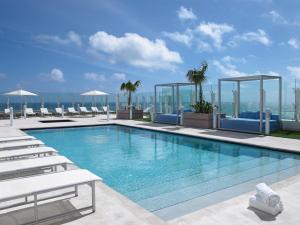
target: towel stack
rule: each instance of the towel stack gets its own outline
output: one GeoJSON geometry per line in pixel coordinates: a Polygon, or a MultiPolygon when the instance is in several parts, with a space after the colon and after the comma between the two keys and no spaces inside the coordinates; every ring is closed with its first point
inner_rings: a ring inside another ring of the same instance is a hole
{"type": "Polygon", "coordinates": [[[280,199],[280,196],[264,183],[261,183],[256,185],[256,194],[250,197],[249,204],[250,206],[270,214],[274,216],[283,211],[283,207],[282,203],[280,199]]]}

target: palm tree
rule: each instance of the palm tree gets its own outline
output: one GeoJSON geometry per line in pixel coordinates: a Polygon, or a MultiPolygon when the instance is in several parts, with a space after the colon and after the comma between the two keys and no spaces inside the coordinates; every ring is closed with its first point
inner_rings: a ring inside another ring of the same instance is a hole
{"type": "Polygon", "coordinates": [[[120,89],[122,91],[126,91],[128,94],[128,107],[132,106],[131,105],[131,95],[133,91],[134,93],[141,84],[141,80],[140,82],[139,80],[134,83],[133,83],[129,80],[126,84],[125,82],[121,84],[120,89]]]}
{"type": "Polygon", "coordinates": [[[206,81],[206,77],[205,74],[208,68],[208,65],[206,61],[203,61],[198,71],[197,69],[189,70],[186,75],[186,76],[189,81],[195,84],[196,98],[196,103],[197,101],[197,93],[198,95],[197,87],[199,84],[199,98],[200,102],[202,102],[204,101],[203,96],[203,88],[202,86],[205,81],[206,81]]]}

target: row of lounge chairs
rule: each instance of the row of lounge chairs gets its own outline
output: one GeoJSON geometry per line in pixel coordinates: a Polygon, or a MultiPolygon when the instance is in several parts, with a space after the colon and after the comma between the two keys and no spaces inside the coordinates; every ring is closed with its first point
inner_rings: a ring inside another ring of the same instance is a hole
{"type": "Polygon", "coordinates": [[[92,204],[88,206],[77,208],[67,213],[80,212],[90,210],[93,212],[95,211],[95,182],[101,180],[101,178],[84,169],[71,169],[70,166],[74,163],[63,156],[59,155],[57,150],[47,146],[41,141],[36,139],[32,136],[25,135],[16,137],[0,138],[0,211],[5,210],[13,211],[19,209],[19,206],[27,207],[33,207],[34,214],[31,223],[42,222],[66,215],[66,212],[59,214],[49,216],[41,218],[39,214],[38,205],[49,204],[49,201],[55,201],[63,199],[68,199],[78,196],[78,186],[87,185],[91,187],[92,199],[92,204]]]}
{"type": "MultiPolygon", "coordinates": [[[[79,107],[79,111],[75,110],[75,108],[73,107],[68,107],[66,112],[64,111],[63,113],[63,109],[59,107],[60,108],[55,108],[55,110],[53,113],[51,112],[46,108],[40,108],[40,111],[38,112],[34,112],[32,108],[26,108],[25,112],[27,116],[38,116],[36,115],[47,116],[57,115],[61,116],[64,112],[65,115],[79,115],[96,114],[107,113],[108,108],[107,106],[103,106],[101,110],[96,107],[91,107],[91,110],[89,110],[85,107],[79,107]]],[[[10,113],[10,108],[9,110],[8,108],[4,110],[4,114],[8,116],[10,113]]],[[[110,113],[114,113],[114,111],[110,111],[110,113]]]]}

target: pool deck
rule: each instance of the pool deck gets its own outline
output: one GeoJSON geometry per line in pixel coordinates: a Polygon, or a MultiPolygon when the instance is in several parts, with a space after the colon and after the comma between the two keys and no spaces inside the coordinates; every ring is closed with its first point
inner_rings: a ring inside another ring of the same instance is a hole
{"type": "MultiPolygon", "coordinates": [[[[97,207],[95,213],[83,216],[81,215],[76,215],[48,224],[91,225],[97,224],[106,225],[110,225],[114,224],[123,225],[161,225],[194,225],[198,224],[209,225],[235,225],[246,224],[295,225],[300,224],[300,175],[275,183],[271,187],[281,195],[284,207],[284,211],[276,217],[269,216],[260,212],[248,208],[248,200],[252,193],[246,193],[228,200],[221,202],[169,221],[164,221],[153,214],[147,211],[125,197],[113,190],[103,183],[98,182],[96,186],[96,201],[97,207]]],[[[258,146],[286,151],[300,152],[300,140],[289,139],[251,134],[223,131],[199,129],[187,128],[176,126],[159,124],[155,124],[139,121],[115,120],[111,115],[111,120],[107,121],[105,115],[95,117],[73,118],[74,122],[48,123],[39,123],[40,118],[19,119],[14,121],[14,126],[10,128],[8,120],[0,120],[0,137],[17,136],[24,134],[20,129],[40,128],[82,126],[110,124],[115,124],[124,125],[166,132],[182,134],[211,139],[258,146]]],[[[81,204],[86,203],[89,198],[88,192],[83,189],[88,187],[83,187],[79,192],[79,197],[68,200],[68,204],[59,204],[60,210],[64,210],[71,207],[81,204]]],[[[22,217],[28,217],[29,212],[25,210],[24,212],[0,216],[0,225],[4,220],[6,224],[22,224],[22,217]]],[[[58,209],[58,205],[47,205],[49,213],[58,209]]]]}

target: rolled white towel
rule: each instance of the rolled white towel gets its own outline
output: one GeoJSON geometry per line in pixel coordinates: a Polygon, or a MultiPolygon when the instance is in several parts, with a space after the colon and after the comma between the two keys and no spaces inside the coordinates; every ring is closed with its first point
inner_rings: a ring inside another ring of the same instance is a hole
{"type": "Polygon", "coordinates": [[[283,206],[281,202],[281,201],[276,205],[273,207],[271,207],[265,204],[262,200],[260,196],[256,194],[256,195],[251,196],[249,200],[249,204],[250,206],[259,210],[265,212],[274,216],[275,216],[279,213],[283,211],[283,206]]]}
{"type": "Polygon", "coordinates": [[[275,192],[268,186],[264,183],[260,183],[256,185],[256,190],[257,194],[261,197],[262,201],[269,206],[272,207],[276,206],[280,201],[280,196],[275,192]]]}

